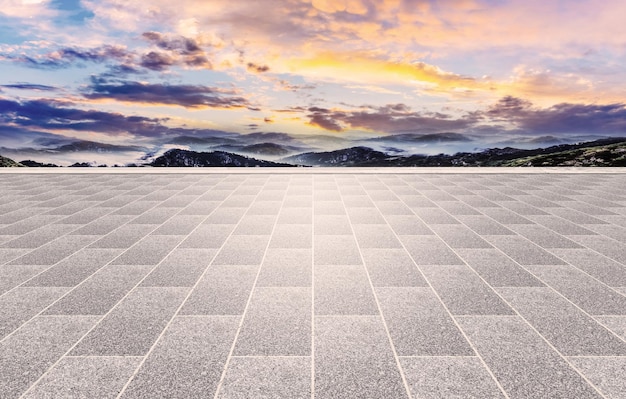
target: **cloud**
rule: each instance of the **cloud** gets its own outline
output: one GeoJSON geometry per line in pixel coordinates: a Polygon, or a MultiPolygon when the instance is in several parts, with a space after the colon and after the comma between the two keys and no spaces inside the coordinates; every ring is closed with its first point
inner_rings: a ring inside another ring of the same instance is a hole
{"type": "Polygon", "coordinates": [[[0,85],[0,87],[11,89],[25,90],[42,91],[55,91],[59,89],[53,86],[37,84],[21,83],[15,83],[17,84],[12,84],[0,85]]]}
{"type": "Polygon", "coordinates": [[[118,113],[90,110],[83,110],[75,107],[75,104],[51,100],[16,101],[12,100],[0,99],[0,108],[4,111],[0,116],[0,126],[20,126],[26,128],[35,128],[41,130],[59,131],[90,132],[106,133],[108,135],[124,135],[129,133],[136,136],[155,137],[161,136],[167,129],[162,125],[163,119],[151,118],[140,116],[128,116],[118,113]]]}
{"type": "Polygon", "coordinates": [[[200,85],[172,85],[160,83],[145,83],[130,81],[125,81],[112,83],[104,79],[93,78],[92,83],[84,94],[85,97],[92,100],[107,99],[126,102],[133,102],[146,104],[175,105],[187,108],[218,108],[223,109],[246,108],[251,107],[249,101],[243,97],[236,95],[236,91],[200,85]]]}
{"type": "Polygon", "coordinates": [[[489,117],[494,117],[500,120],[507,120],[515,125],[520,129],[537,134],[563,134],[584,133],[621,134],[626,133],[626,104],[618,103],[601,105],[593,104],[581,104],[563,103],[544,108],[535,107],[531,102],[508,96],[503,98],[487,110],[484,114],[489,117]]]}
{"type": "Polygon", "coordinates": [[[419,112],[413,111],[406,104],[390,104],[385,106],[377,107],[365,106],[358,110],[333,110],[316,107],[312,107],[308,109],[309,124],[320,127],[327,130],[339,132],[349,129],[362,129],[385,133],[411,132],[418,133],[428,133],[466,129],[475,124],[476,119],[468,115],[456,119],[444,114],[419,112]]]}
{"type": "Polygon", "coordinates": [[[162,71],[167,69],[173,65],[175,65],[175,60],[170,56],[166,53],[162,52],[155,52],[153,51],[146,54],[142,55],[140,65],[145,68],[155,71],[162,71]]]}
{"type": "Polygon", "coordinates": [[[258,65],[254,63],[249,62],[248,64],[247,62],[247,70],[251,72],[258,73],[262,73],[270,71],[270,67],[266,65],[258,65]]]}
{"type": "Polygon", "coordinates": [[[143,55],[141,65],[150,69],[160,71],[174,65],[181,65],[194,68],[203,68],[212,69],[213,67],[209,59],[207,54],[197,40],[179,35],[169,35],[153,31],[143,32],[142,37],[162,51],[158,52],[152,51],[143,55]]]}
{"type": "Polygon", "coordinates": [[[100,47],[90,49],[72,48],[68,47],[60,49],[40,55],[29,56],[25,55],[19,56],[9,56],[8,58],[29,67],[43,69],[59,69],[69,67],[81,62],[103,63],[111,61],[122,62],[128,62],[132,60],[133,54],[124,47],[120,46],[105,45],[100,47]]]}

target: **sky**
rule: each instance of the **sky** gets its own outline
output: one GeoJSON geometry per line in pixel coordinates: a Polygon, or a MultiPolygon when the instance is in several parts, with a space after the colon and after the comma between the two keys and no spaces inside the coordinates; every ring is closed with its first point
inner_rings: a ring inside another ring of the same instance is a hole
{"type": "Polygon", "coordinates": [[[269,142],[281,145],[288,152],[337,149],[357,144],[402,154],[448,152],[508,145],[527,148],[613,136],[626,136],[626,31],[623,27],[626,3],[621,0],[179,0],[0,0],[0,154],[46,158],[82,161],[114,162],[156,155],[170,148],[241,150],[244,146],[269,142]],[[74,143],[86,141],[103,144],[98,149],[74,143]]]}

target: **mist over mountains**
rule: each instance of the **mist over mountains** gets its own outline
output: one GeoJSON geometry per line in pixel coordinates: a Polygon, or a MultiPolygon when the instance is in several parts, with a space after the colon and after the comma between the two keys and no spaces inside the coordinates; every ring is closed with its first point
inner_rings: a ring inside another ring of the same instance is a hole
{"type": "MultiPolygon", "coordinates": [[[[453,154],[406,154],[399,150],[380,151],[369,146],[357,146],[328,151],[316,151],[300,152],[304,147],[266,142],[244,145],[235,142],[221,143],[208,151],[197,151],[180,148],[169,148],[165,152],[151,151],[141,147],[110,145],[84,141],[66,144],[45,150],[30,149],[23,154],[36,156],[42,155],[80,154],[82,158],[95,155],[112,157],[120,153],[145,151],[139,163],[105,165],[101,163],[78,161],[66,166],[82,167],[97,166],[197,167],[349,167],[353,166],[366,167],[499,166],[626,166],[626,138],[605,138],[597,140],[571,144],[561,144],[530,149],[507,147],[497,147],[476,151],[457,152],[453,154]]],[[[469,141],[467,137],[450,134],[425,138],[406,134],[391,138],[397,142],[434,140],[445,141],[469,141]]],[[[17,167],[54,167],[58,164],[30,159],[18,162],[8,157],[1,157],[0,166],[17,167]]],[[[171,146],[195,144],[202,147],[207,145],[207,140],[182,137],[167,143],[171,146]]],[[[369,141],[375,143],[384,139],[376,138],[369,141]]],[[[9,149],[8,154],[20,153],[9,149]]],[[[551,137],[541,138],[549,141],[551,137]]]]}

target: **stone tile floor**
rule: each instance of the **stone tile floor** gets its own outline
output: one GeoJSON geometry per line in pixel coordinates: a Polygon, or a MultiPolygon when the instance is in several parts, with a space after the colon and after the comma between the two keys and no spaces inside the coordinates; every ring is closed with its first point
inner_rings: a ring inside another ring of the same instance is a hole
{"type": "Polygon", "coordinates": [[[197,398],[626,398],[626,174],[521,173],[421,174],[262,174],[0,174],[0,398],[53,398],[197,398]]]}

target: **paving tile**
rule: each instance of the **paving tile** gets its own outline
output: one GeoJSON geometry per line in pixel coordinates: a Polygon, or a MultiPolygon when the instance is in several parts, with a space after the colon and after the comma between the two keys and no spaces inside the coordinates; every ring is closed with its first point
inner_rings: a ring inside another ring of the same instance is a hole
{"type": "Polygon", "coordinates": [[[32,320],[21,328],[15,333],[0,343],[0,386],[3,398],[18,398],[36,381],[59,359],[98,321],[98,317],[80,316],[70,317],[38,317],[32,320]]]}
{"type": "Polygon", "coordinates": [[[465,265],[425,265],[420,267],[426,277],[445,305],[453,315],[507,315],[514,314],[513,310],[469,267],[465,265]]]}
{"type": "Polygon", "coordinates": [[[533,288],[498,288],[498,292],[544,337],[558,350],[563,354],[569,356],[626,356],[626,343],[596,322],[590,317],[550,288],[533,288]]]}
{"type": "Polygon", "coordinates": [[[559,234],[568,235],[589,235],[596,234],[590,230],[566,220],[556,216],[550,215],[534,215],[532,216],[526,216],[531,220],[546,227],[551,230],[559,234]]]}
{"type": "Polygon", "coordinates": [[[589,229],[597,233],[611,238],[624,244],[626,244],[626,228],[621,226],[617,225],[610,224],[612,225],[586,225],[589,229]]]}
{"type": "Polygon", "coordinates": [[[457,200],[456,201],[438,202],[438,205],[443,209],[452,215],[456,218],[459,219],[457,216],[468,215],[481,215],[481,213],[475,208],[467,205],[457,200]]]}
{"type": "Polygon", "coordinates": [[[544,284],[517,263],[503,253],[496,249],[457,249],[457,254],[489,284],[494,287],[505,287],[544,286],[544,284]]]}
{"type": "Polygon", "coordinates": [[[626,373],[626,357],[616,358],[594,357],[584,357],[582,358],[569,358],[569,360],[591,383],[595,385],[606,398],[617,399],[626,397],[626,379],[623,378],[626,373]]]}
{"type": "Polygon", "coordinates": [[[70,232],[80,227],[80,225],[45,225],[28,233],[15,238],[2,244],[2,247],[7,248],[37,248],[49,243],[57,239],[61,236],[70,232]]]}
{"type": "Polygon", "coordinates": [[[564,264],[565,262],[550,253],[544,249],[522,237],[518,236],[485,236],[484,238],[514,260],[522,265],[555,265],[564,264]]]}
{"type": "Polygon", "coordinates": [[[50,267],[47,265],[9,265],[0,265],[0,295],[22,284],[50,267]]]}
{"type": "Polygon", "coordinates": [[[130,221],[129,224],[153,224],[160,225],[164,223],[177,214],[180,209],[174,208],[157,208],[152,209],[148,210],[130,221]]]}
{"type": "Polygon", "coordinates": [[[311,328],[312,297],[311,288],[293,287],[259,287],[254,290],[234,350],[234,355],[239,356],[311,356],[311,328]]]}
{"type": "Polygon", "coordinates": [[[570,238],[588,248],[596,251],[622,264],[626,265],[626,246],[621,243],[620,242],[607,237],[598,235],[588,236],[579,235],[581,236],[571,236],[570,238]]]}
{"type": "Polygon", "coordinates": [[[99,239],[89,246],[92,248],[129,248],[159,226],[157,225],[123,225],[114,231],[99,239]]]}
{"type": "Polygon", "coordinates": [[[312,238],[313,232],[313,227],[309,224],[277,224],[275,227],[270,241],[269,248],[311,248],[313,242],[312,238]]]}
{"type": "Polygon", "coordinates": [[[177,214],[163,224],[153,232],[150,234],[157,235],[189,235],[205,218],[205,216],[189,215],[179,215],[177,214]]]}
{"type": "Polygon", "coordinates": [[[77,344],[70,354],[76,356],[144,356],[157,339],[188,293],[188,288],[136,288],[117,306],[92,330],[77,344]]]}
{"type": "Polygon", "coordinates": [[[345,215],[346,211],[343,203],[340,197],[335,200],[335,197],[333,193],[333,200],[328,200],[322,199],[317,195],[314,196],[313,211],[315,215],[345,215]]]}
{"type": "Polygon", "coordinates": [[[459,248],[491,248],[492,246],[469,228],[462,225],[430,225],[429,227],[445,242],[451,247],[456,249],[459,248]]]}
{"type": "Polygon", "coordinates": [[[518,234],[525,237],[536,244],[543,248],[581,248],[581,246],[575,242],[551,230],[539,225],[511,225],[510,228],[518,234]]]}
{"type": "Polygon", "coordinates": [[[333,265],[316,265],[314,271],[315,311],[315,315],[369,315],[378,314],[378,311],[375,300],[368,278],[366,270],[362,265],[355,266],[333,265]]]}
{"type": "Polygon", "coordinates": [[[19,248],[0,248],[0,265],[2,265],[20,257],[31,251],[31,249],[19,248]]]}
{"type": "Polygon", "coordinates": [[[67,234],[71,235],[105,235],[109,233],[123,225],[131,220],[132,216],[126,215],[106,215],[106,217],[101,218],[94,221],[67,234]]]}
{"type": "Polygon", "coordinates": [[[46,310],[45,314],[50,315],[102,315],[106,313],[149,273],[153,266],[146,265],[107,265],[94,274],[46,310]]]}
{"type": "Polygon", "coordinates": [[[187,206],[178,213],[180,215],[188,215],[207,216],[210,214],[219,206],[220,202],[216,201],[201,200],[196,200],[195,202],[187,206]]]}
{"type": "Polygon", "coordinates": [[[594,318],[607,328],[617,335],[621,337],[626,341],[626,316],[594,316],[594,318]]]}
{"type": "Polygon", "coordinates": [[[320,398],[354,398],[358,397],[381,398],[407,398],[408,396],[394,358],[380,317],[346,316],[344,317],[316,317],[314,330],[315,350],[315,397],[320,398]]]}
{"type": "Polygon", "coordinates": [[[68,290],[68,288],[47,287],[18,287],[0,297],[0,340],[39,313],[52,303],[64,295],[68,290]]]}
{"type": "Polygon", "coordinates": [[[183,315],[241,315],[244,311],[258,271],[258,266],[228,265],[211,265],[207,270],[189,296],[179,313],[183,315]]]}
{"type": "Polygon", "coordinates": [[[223,204],[216,209],[213,213],[211,213],[203,223],[204,224],[214,225],[215,224],[237,224],[246,212],[246,208],[231,207],[227,207],[223,204]]]}
{"type": "Polygon", "coordinates": [[[316,213],[314,217],[314,234],[319,235],[352,235],[352,227],[350,221],[346,215],[319,215],[316,213]]]}
{"type": "Polygon", "coordinates": [[[368,248],[402,248],[402,245],[394,232],[387,224],[353,224],[352,227],[357,240],[358,244],[361,249],[368,248]]]}
{"type": "Polygon", "coordinates": [[[257,286],[264,287],[309,287],[312,283],[312,249],[285,249],[271,248],[271,243],[268,249],[258,276],[257,286]]]}
{"type": "Polygon", "coordinates": [[[270,235],[272,233],[276,219],[276,216],[268,215],[244,215],[233,233],[235,235],[270,235]]]}
{"type": "Polygon", "coordinates": [[[387,222],[395,232],[396,234],[401,235],[434,235],[433,231],[423,222],[416,216],[408,216],[397,215],[393,216],[388,216],[385,218],[387,222]]]}
{"type": "Polygon", "coordinates": [[[139,357],[64,357],[43,377],[23,398],[36,399],[70,397],[97,398],[116,398],[141,361],[139,357]]]}
{"type": "Polygon", "coordinates": [[[313,220],[312,209],[311,207],[283,207],[279,213],[277,223],[278,225],[285,224],[311,224],[313,220]]]}
{"type": "Polygon", "coordinates": [[[166,257],[186,236],[175,236],[177,235],[167,236],[151,235],[146,237],[124,252],[118,257],[111,262],[112,264],[123,265],[156,265],[166,257]]]}
{"type": "Polygon", "coordinates": [[[76,286],[119,255],[123,251],[119,249],[97,249],[85,248],[73,254],[68,257],[27,282],[25,286],[71,287],[76,286]]]}
{"type": "Polygon", "coordinates": [[[439,238],[435,236],[400,236],[401,241],[417,265],[458,265],[463,264],[462,260],[439,238]]]}
{"type": "Polygon", "coordinates": [[[226,241],[213,262],[214,265],[260,265],[267,247],[270,235],[231,235],[226,241]]]}
{"type": "Polygon", "coordinates": [[[497,384],[477,357],[415,357],[411,358],[400,358],[400,362],[412,394],[414,398],[435,399],[460,398],[505,398],[497,384]]]}
{"type": "Polygon", "coordinates": [[[239,317],[197,317],[175,317],[128,386],[121,398],[171,397],[190,398],[200,398],[213,397],[218,384],[239,324],[239,317]]]}
{"type": "Polygon", "coordinates": [[[301,207],[309,208],[313,208],[313,199],[312,195],[308,194],[306,195],[288,195],[284,198],[283,203],[283,208],[303,208],[301,207]]]}
{"type": "Polygon", "coordinates": [[[360,207],[356,208],[346,208],[350,221],[352,225],[361,224],[385,224],[386,221],[382,214],[375,208],[368,208],[360,207]]]}
{"type": "Polygon", "coordinates": [[[344,204],[348,210],[353,209],[355,210],[361,208],[374,208],[375,206],[371,199],[366,195],[350,195],[342,194],[344,204]]]}
{"type": "Polygon", "coordinates": [[[363,258],[373,286],[378,287],[407,287],[412,286],[416,287],[428,285],[417,267],[408,254],[404,249],[362,249],[363,258]]]}
{"type": "Polygon", "coordinates": [[[12,261],[11,264],[30,265],[52,265],[62,260],[68,256],[90,244],[94,241],[94,238],[90,236],[63,236],[55,240],[12,261]]]}
{"type": "Polygon", "coordinates": [[[457,318],[458,323],[510,398],[601,398],[600,394],[591,386],[529,326],[518,316],[465,316],[457,318]]]}
{"type": "Polygon", "coordinates": [[[305,399],[311,398],[311,359],[307,357],[269,357],[257,358],[235,357],[231,359],[222,385],[217,397],[222,399],[271,398],[278,399],[282,398],[305,399]]]}
{"type": "Polygon", "coordinates": [[[551,252],[572,265],[594,277],[607,285],[614,287],[626,286],[626,268],[621,264],[607,257],[589,249],[552,249],[551,252]]]}
{"type": "Polygon", "coordinates": [[[362,260],[354,236],[350,235],[314,235],[314,265],[362,265],[362,260]]]}
{"type": "Polygon", "coordinates": [[[570,208],[550,208],[550,213],[560,217],[567,220],[571,221],[576,224],[607,224],[607,222],[598,218],[592,216],[575,210],[570,208]]]}
{"type": "Polygon", "coordinates": [[[555,266],[540,266],[528,267],[529,271],[588,313],[594,315],[626,315],[626,297],[620,294],[606,285],[596,280],[587,274],[572,266],[568,265],[559,265],[555,266]]]}
{"type": "Polygon", "coordinates": [[[414,212],[422,221],[428,225],[435,224],[458,224],[461,222],[449,214],[445,211],[439,208],[412,208],[414,212]]]}
{"type": "Polygon", "coordinates": [[[142,286],[163,287],[192,287],[211,262],[217,251],[213,249],[175,249],[147,276],[141,284],[142,286]]]}
{"type": "Polygon", "coordinates": [[[233,231],[236,225],[234,224],[200,224],[179,246],[179,248],[217,249],[221,247],[233,231]]]}
{"type": "Polygon", "coordinates": [[[524,224],[533,224],[534,222],[518,214],[507,209],[499,208],[486,208],[481,210],[484,214],[505,225],[524,224]]]}
{"type": "Polygon", "coordinates": [[[376,294],[386,323],[396,351],[399,356],[470,356],[475,354],[465,338],[435,294],[430,288],[416,287],[397,287],[392,288],[376,288],[376,294]]]}

